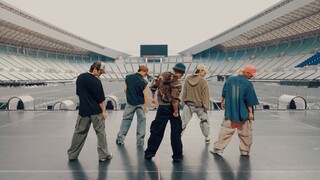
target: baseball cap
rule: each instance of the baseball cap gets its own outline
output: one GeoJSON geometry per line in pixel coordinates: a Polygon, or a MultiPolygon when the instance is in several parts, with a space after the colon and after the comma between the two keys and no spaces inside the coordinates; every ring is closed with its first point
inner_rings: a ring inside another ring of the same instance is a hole
{"type": "Polygon", "coordinates": [[[243,70],[244,71],[248,72],[249,73],[254,77],[256,77],[256,67],[252,65],[246,65],[243,70]]]}
{"type": "Polygon", "coordinates": [[[93,70],[94,69],[101,70],[102,73],[106,73],[105,68],[105,64],[104,63],[100,61],[95,61],[97,62],[94,62],[91,66],[89,71],[92,72],[93,70]]]}
{"type": "Polygon", "coordinates": [[[106,73],[105,68],[105,64],[102,62],[101,61],[100,70],[102,70],[102,73],[106,73]]]}
{"type": "Polygon", "coordinates": [[[197,73],[201,70],[205,72],[206,72],[206,66],[202,64],[199,64],[196,68],[194,72],[193,71],[193,75],[197,75],[195,74],[197,73]]]}
{"type": "Polygon", "coordinates": [[[145,71],[148,75],[148,67],[144,65],[140,65],[139,68],[138,72],[140,70],[145,71]]]}
{"type": "Polygon", "coordinates": [[[206,71],[206,66],[202,64],[201,64],[197,66],[197,70],[202,70],[206,71]]]}

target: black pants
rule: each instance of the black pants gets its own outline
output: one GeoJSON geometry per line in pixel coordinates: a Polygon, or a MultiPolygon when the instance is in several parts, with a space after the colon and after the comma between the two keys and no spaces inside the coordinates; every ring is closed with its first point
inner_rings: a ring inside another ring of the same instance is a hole
{"type": "Polygon", "coordinates": [[[155,119],[152,123],[150,129],[151,134],[148,140],[148,146],[146,150],[145,151],[145,155],[155,155],[162,141],[168,120],[170,120],[171,128],[171,144],[173,153],[172,158],[174,159],[183,157],[182,156],[182,149],[183,147],[181,139],[182,125],[181,117],[174,117],[173,114],[174,111],[172,105],[159,105],[155,119]]]}

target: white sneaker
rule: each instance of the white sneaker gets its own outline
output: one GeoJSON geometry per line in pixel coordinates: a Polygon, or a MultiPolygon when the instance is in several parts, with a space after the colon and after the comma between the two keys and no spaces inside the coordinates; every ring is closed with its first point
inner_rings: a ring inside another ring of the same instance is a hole
{"type": "Polygon", "coordinates": [[[105,162],[103,161],[109,160],[113,158],[113,154],[109,152],[108,156],[105,158],[98,160],[101,162],[105,162]]]}
{"type": "Polygon", "coordinates": [[[244,156],[249,156],[249,152],[243,151],[241,151],[241,155],[244,156]]]}
{"type": "Polygon", "coordinates": [[[213,150],[210,150],[210,153],[215,154],[219,154],[223,153],[223,150],[218,149],[214,148],[213,150]]]}

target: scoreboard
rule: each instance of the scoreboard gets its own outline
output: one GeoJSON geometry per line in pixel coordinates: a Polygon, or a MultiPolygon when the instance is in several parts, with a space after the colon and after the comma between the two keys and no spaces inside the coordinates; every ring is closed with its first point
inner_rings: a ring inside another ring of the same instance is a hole
{"type": "Polygon", "coordinates": [[[152,56],[159,57],[167,57],[168,55],[168,45],[140,45],[140,57],[152,56]]]}

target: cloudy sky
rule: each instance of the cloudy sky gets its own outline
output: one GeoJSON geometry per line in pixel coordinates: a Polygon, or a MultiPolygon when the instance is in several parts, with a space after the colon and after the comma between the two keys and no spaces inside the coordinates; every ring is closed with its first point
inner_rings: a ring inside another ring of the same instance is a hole
{"type": "Polygon", "coordinates": [[[74,34],[104,46],[136,56],[140,54],[140,44],[168,44],[169,55],[174,55],[182,51],[206,40],[226,30],[264,10],[280,1],[281,0],[3,0],[14,6],[47,22],[74,34]]]}

